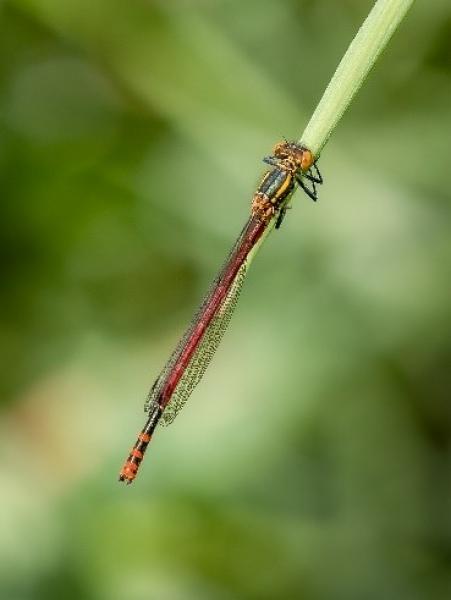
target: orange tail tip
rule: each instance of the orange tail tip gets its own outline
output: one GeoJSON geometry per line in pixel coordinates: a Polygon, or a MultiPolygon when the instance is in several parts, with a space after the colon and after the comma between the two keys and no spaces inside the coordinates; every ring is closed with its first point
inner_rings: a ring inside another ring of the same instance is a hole
{"type": "Polygon", "coordinates": [[[138,464],[128,459],[120,471],[119,477],[119,481],[123,482],[125,481],[128,485],[132,483],[136,476],[138,468],[138,464]]]}
{"type": "Polygon", "coordinates": [[[147,448],[152,438],[153,432],[160,419],[164,409],[157,403],[152,410],[143,429],[139,434],[135,444],[131,450],[119,474],[119,481],[131,484],[136,477],[140,465],[144,457],[147,448]]]}

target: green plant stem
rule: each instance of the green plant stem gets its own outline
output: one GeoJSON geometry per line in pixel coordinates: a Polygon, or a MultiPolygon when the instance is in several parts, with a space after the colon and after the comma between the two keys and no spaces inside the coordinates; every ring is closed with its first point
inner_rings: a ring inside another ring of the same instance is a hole
{"type": "MultiPolygon", "coordinates": [[[[311,150],[316,157],[320,156],[321,151],[371,69],[411,6],[414,0],[377,0],[371,11],[352,41],[327,87],[300,140],[302,144],[311,150]]],[[[262,237],[248,257],[249,265],[267,236],[275,226],[276,218],[273,218],[262,237]]],[[[285,207],[289,202],[291,198],[286,198],[285,207]]]]}
{"type": "Polygon", "coordinates": [[[301,143],[311,150],[317,158],[320,154],[322,149],[379,56],[415,0],[378,0],[352,41],[336,70],[306,128],[301,137],[301,143]]]}

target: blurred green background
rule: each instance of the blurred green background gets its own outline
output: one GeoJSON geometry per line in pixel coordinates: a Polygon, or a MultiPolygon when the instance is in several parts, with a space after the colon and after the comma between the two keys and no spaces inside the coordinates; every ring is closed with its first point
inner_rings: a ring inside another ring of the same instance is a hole
{"type": "Polygon", "coordinates": [[[281,137],[298,138],[345,49],[373,3],[368,0],[128,0],[4,0],[0,2],[0,165],[2,278],[0,564],[0,599],[10,600],[67,598],[89,600],[445,599],[451,597],[450,258],[451,4],[446,0],[416,4],[324,150],[320,165],[326,182],[316,205],[299,192],[280,232],[272,233],[254,262],[229,331],[206,376],[171,429],[160,429],[136,483],[131,488],[117,484],[117,473],[143,421],[142,401],[247,217],[252,193],[264,169],[260,160],[281,137]]]}

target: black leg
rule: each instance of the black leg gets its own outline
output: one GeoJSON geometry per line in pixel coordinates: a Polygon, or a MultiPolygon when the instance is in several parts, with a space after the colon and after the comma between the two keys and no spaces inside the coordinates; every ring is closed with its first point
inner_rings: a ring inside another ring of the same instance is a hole
{"type": "Polygon", "coordinates": [[[290,207],[285,206],[280,209],[275,226],[275,229],[279,229],[285,217],[287,210],[290,207]]]}
{"type": "Polygon", "coordinates": [[[312,168],[312,166],[304,176],[305,178],[314,183],[321,184],[323,183],[323,179],[321,174],[315,162],[314,164],[315,174],[313,173],[312,168]]]}
{"type": "Polygon", "coordinates": [[[309,189],[305,184],[303,180],[303,176],[299,174],[295,177],[299,185],[304,191],[313,201],[317,201],[317,193],[316,188],[315,181],[312,181],[312,189],[309,189]]]}

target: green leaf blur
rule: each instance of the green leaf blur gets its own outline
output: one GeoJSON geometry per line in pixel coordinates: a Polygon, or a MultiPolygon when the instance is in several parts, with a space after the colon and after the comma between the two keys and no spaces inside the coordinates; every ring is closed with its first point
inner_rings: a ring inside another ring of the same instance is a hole
{"type": "Polygon", "coordinates": [[[117,483],[118,471],[143,421],[142,405],[146,394],[247,218],[252,194],[264,168],[261,159],[282,136],[297,140],[344,51],[373,3],[369,0],[209,0],[3,0],[0,4],[0,164],[2,283],[0,386],[0,598],[7,600],[292,600],[440,600],[451,597],[450,258],[451,7],[449,1],[416,3],[326,146],[320,164],[325,180],[317,205],[298,192],[281,230],[271,234],[253,264],[229,331],[205,377],[172,427],[159,430],[136,482],[128,488],[117,483]]]}

